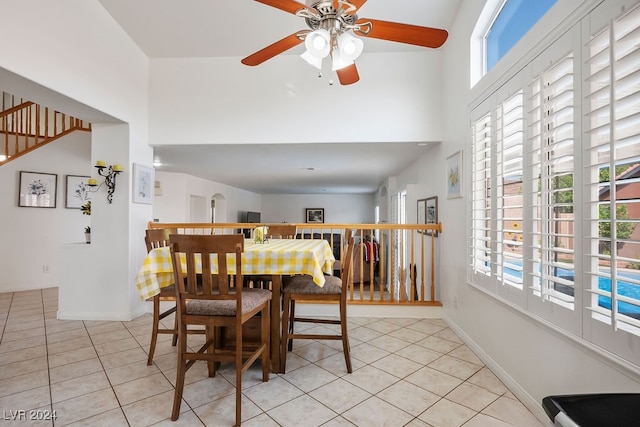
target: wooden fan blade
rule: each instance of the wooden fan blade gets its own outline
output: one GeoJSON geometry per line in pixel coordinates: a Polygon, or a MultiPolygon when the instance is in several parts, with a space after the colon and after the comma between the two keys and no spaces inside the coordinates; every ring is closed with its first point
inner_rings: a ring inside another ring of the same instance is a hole
{"type": "Polygon", "coordinates": [[[349,85],[355,83],[359,80],[359,75],[355,63],[351,65],[337,70],[336,71],[339,80],[342,85],[349,85]]]}
{"type": "Polygon", "coordinates": [[[355,23],[362,26],[362,30],[354,30],[354,33],[360,36],[369,37],[397,42],[432,48],[438,48],[445,42],[449,33],[445,30],[406,24],[397,23],[386,21],[364,18],[359,20],[355,23]],[[370,31],[366,32],[368,26],[370,31]]]}
{"type": "Polygon", "coordinates": [[[281,53],[302,43],[302,40],[298,37],[310,31],[301,31],[290,35],[264,48],[241,60],[242,63],[249,66],[256,66],[281,53]]]}
{"type": "Polygon", "coordinates": [[[305,5],[293,0],[256,0],[256,1],[276,8],[290,13],[294,14],[301,9],[308,9],[312,10],[305,5]]]}
{"type": "Polygon", "coordinates": [[[351,3],[357,8],[355,9],[360,9],[364,3],[366,3],[367,0],[351,0],[351,3]]]}

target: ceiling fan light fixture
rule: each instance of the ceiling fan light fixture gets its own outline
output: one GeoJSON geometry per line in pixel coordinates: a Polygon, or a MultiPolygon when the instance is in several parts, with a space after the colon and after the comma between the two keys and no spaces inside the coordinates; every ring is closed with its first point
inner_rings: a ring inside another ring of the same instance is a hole
{"type": "Polygon", "coordinates": [[[343,55],[341,53],[337,48],[333,53],[332,58],[332,71],[335,71],[341,69],[350,65],[354,64],[354,61],[343,55]]]}
{"type": "Polygon", "coordinates": [[[302,55],[301,53],[301,58],[314,67],[320,70],[321,70],[322,66],[322,58],[320,58],[312,54],[308,51],[305,51],[302,55]]]}
{"type": "Polygon", "coordinates": [[[331,37],[328,31],[323,29],[319,29],[307,34],[305,41],[305,46],[309,54],[321,59],[325,57],[329,54],[331,46],[331,37]]]}
{"type": "Polygon", "coordinates": [[[357,38],[346,32],[337,37],[338,46],[341,56],[351,61],[355,61],[359,56],[362,53],[364,44],[360,38],[357,38]]]}

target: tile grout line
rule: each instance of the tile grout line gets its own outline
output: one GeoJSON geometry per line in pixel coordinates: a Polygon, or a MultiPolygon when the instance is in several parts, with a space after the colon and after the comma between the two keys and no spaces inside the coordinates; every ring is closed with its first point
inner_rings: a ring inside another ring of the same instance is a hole
{"type": "Polygon", "coordinates": [[[44,341],[45,349],[47,360],[47,379],[49,394],[49,407],[51,411],[52,416],[51,425],[55,427],[55,419],[57,414],[53,412],[53,400],[51,382],[51,378],[49,360],[49,351],[47,331],[47,324],[46,320],[44,299],[43,290],[40,290],[40,294],[42,306],[42,315],[44,334],[44,341]]]}

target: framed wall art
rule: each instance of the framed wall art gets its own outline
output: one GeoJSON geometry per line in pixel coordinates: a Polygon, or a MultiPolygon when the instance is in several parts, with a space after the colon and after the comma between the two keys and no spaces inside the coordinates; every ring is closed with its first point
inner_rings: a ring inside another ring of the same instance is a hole
{"type": "Polygon", "coordinates": [[[80,209],[82,205],[86,204],[87,201],[91,200],[88,183],[89,176],[66,175],[65,198],[65,207],[71,209],[80,209]]]}
{"type": "Polygon", "coordinates": [[[463,186],[462,165],[462,150],[459,150],[447,158],[446,166],[447,170],[447,198],[450,199],[458,198],[462,197],[463,186]]]}
{"type": "Polygon", "coordinates": [[[19,190],[19,207],[56,208],[57,184],[57,174],[20,171],[19,190]]]}
{"type": "MultiPolygon", "coordinates": [[[[417,224],[438,224],[438,198],[439,197],[435,196],[427,198],[418,200],[417,203],[417,224]]],[[[433,234],[437,237],[439,232],[430,230],[425,230],[424,233],[429,236],[433,234]]],[[[418,233],[423,233],[422,229],[418,233]]]]}
{"type": "Polygon", "coordinates": [[[306,208],[306,222],[309,223],[324,223],[324,209],[322,208],[306,208]]]}
{"type": "MultiPolygon", "coordinates": [[[[425,224],[438,224],[438,196],[432,196],[434,197],[427,198],[425,204],[425,210],[426,208],[425,217],[425,224]]],[[[436,238],[438,235],[438,231],[432,230],[427,230],[426,233],[428,235],[434,234],[436,238]]]]}
{"type": "Polygon", "coordinates": [[[154,188],[154,169],[140,164],[134,163],[133,166],[133,203],[152,204],[154,188]]]}

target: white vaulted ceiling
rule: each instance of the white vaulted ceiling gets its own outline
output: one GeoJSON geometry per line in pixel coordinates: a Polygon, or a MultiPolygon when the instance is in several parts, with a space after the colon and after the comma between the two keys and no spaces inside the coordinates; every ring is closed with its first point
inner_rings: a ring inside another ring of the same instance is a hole
{"type": "MultiPolygon", "coordinates": [[[[203,145],[164,145],[154,146],[155,157],[162,161],[161,171],[186,173],[259,193],[373,193],[385,177],[395,175],[413,162],[430,147],[413,143],[389,142],[334,144],[293,143],[285,144],[234,144],[214,143],[203,145]]],[[[231,57],[240,59],[286,36],[306,27],[303,19],[252,0],[98,0],[146,55],[151,58],[192,58],[231,57]]],[[[358,16],[449,30],[461,0],[369,0],[358,10],[358,16]]],[[[405,44],[366,38],[366,52],[411,52],[425,49],[405,44]]],[[[299,55],[304,50],[302,45],[283,53],[287,55],[299,55]]],[[[366,78],[366,71],[361,71],[361,78],[366,78]]]]}

